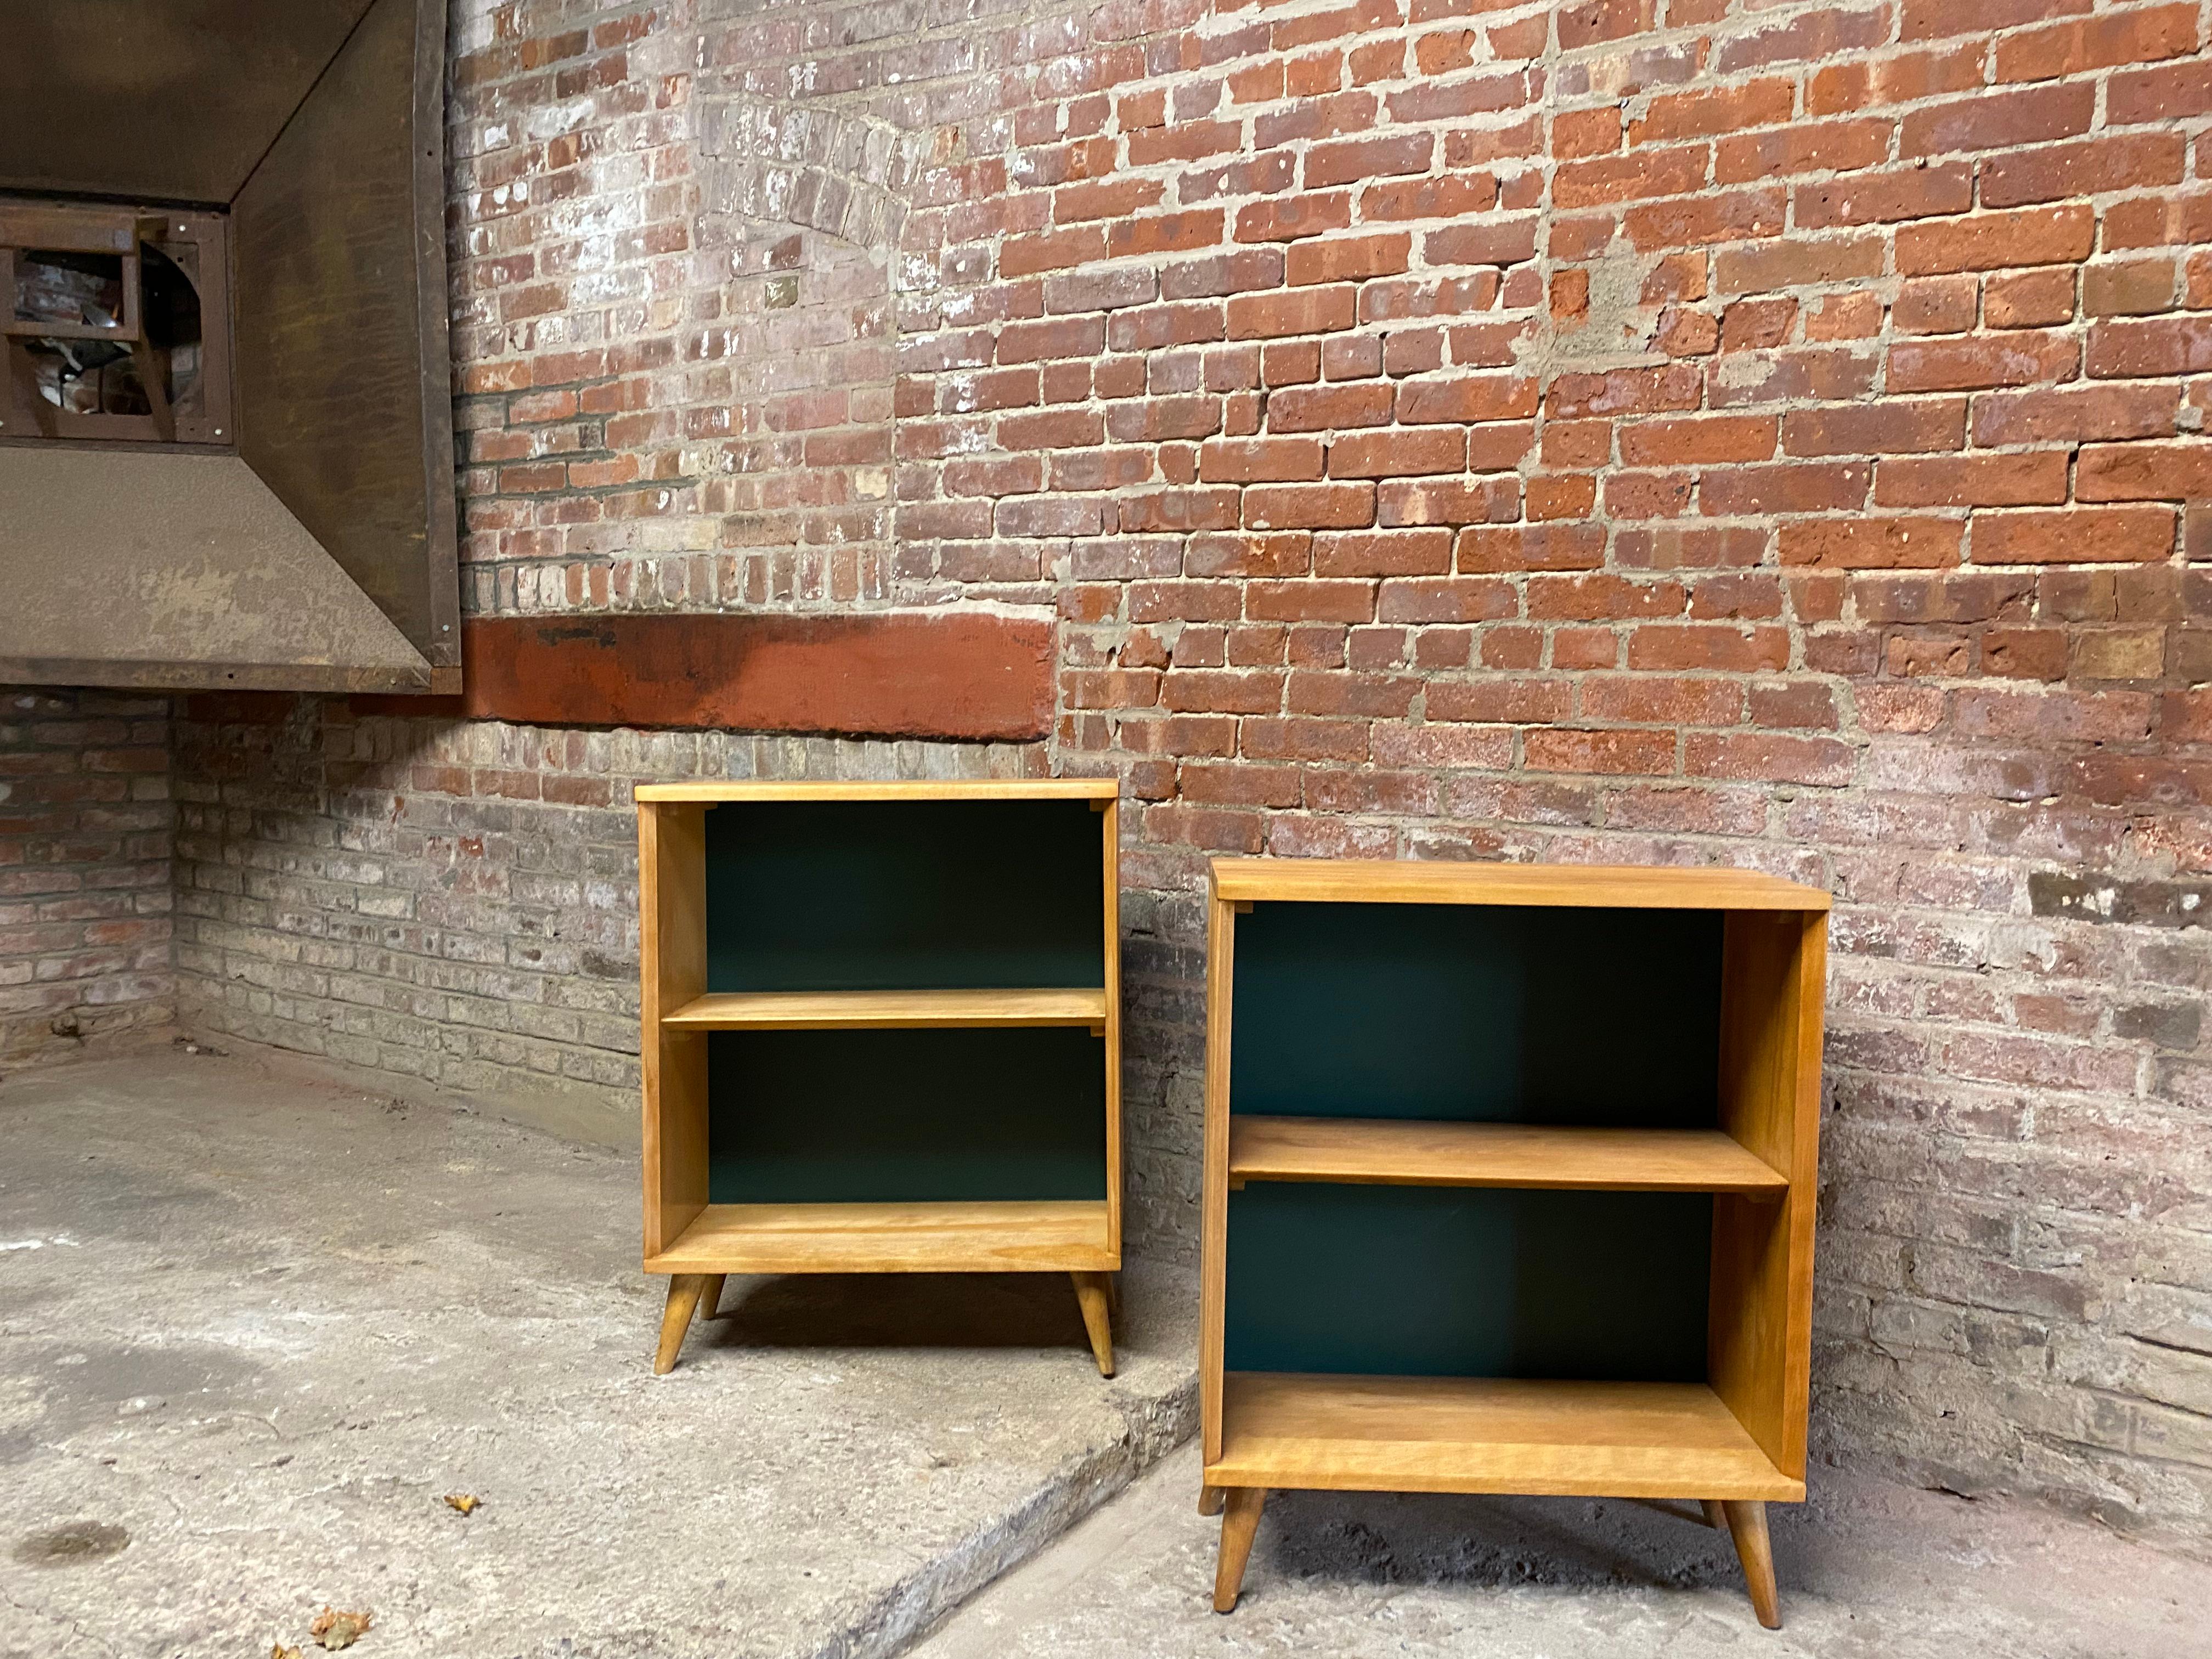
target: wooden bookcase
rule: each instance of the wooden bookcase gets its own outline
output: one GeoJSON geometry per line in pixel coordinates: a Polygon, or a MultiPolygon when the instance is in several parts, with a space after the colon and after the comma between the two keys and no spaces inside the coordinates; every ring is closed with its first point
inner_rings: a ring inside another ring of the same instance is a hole
{"type": "Polygon", "coordinates": [[[1112,1374],[1111,1306],[1121,1254],[1117,782],[1110,779],[903,783],[728,783],[640,786],[639,810],[645,1271],[671,1278],[655,1370],[668,1371],[699,1304],[712,1315],[727,1273],[1022,1271],[1070,1273],[1100,1372],[1112,1374]]]}
{"type": "Polygon", "coordinates": [[[1776,878],[1732,871],[1216,860],[1211,870],[1200,1350],[1205,1512],[1224,1515],[1214,1606],[1232,1610],[1269,1487],[1697,1498],[1733,1534],[1761,1623],[1779,1623],[1764,1504],[1803,1498],[1826,894],[1776,878]]]}

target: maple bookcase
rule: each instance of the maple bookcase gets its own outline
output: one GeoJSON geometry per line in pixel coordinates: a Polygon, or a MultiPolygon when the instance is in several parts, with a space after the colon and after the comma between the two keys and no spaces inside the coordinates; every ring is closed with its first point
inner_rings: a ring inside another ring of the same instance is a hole
{"type": "Polygon", "coordinates": [[[1212,863],[1201,1274],[1202,1510],[1224,1516],[1214,1605],[1234,1608],[1267,1489],[1380,1490],[1692,1498],[1733,1534],[1761,1623],[1778,1623],[1764,1503],[1803,1498],[1826,894],[1773,877],[1730,871],[1217,859],[1212,863]]]}
{"type": "Polygon", "coordinates": [[[1110,1309],[1121,1255],[1116,781],[1109,779],[872,783],[712,783],[639,786],[645,1270],[671,1277],[655,1370],[668,1371],[699,1304],[711,1315],[727,1273],[1014,1271],[1069,1273],[1100,1371],[1111,1375],[1110,1309]]]}

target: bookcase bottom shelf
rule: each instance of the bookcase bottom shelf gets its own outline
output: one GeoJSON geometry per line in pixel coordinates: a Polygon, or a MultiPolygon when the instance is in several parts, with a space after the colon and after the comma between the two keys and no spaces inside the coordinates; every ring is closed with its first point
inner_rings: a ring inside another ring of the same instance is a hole
{"type": "Polygon", "coordinates": [[[1230,1372],[1224,1378],[1222,1455],[1204,1470],[1211,1486],[1799,1501],[1805,1484],[1779,1471],[1711,1388],[1704,1384],[1230,1372]]]}
{"type": "Polygon", "coordinates": [[[730,1273],[1023,1271],[1114,1271],[1121,1264],[1111,1245],[1108,1207],[1103,1200],[868,1203],[722,1204],[707,1206],[667,1249],[643,1262],[648,1273],[730,1273]]]}

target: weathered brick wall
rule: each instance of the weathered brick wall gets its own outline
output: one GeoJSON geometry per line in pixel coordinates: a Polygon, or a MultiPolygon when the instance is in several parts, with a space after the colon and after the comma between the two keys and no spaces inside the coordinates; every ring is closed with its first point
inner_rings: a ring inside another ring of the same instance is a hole
{"type": "Polygon", "coordinates": [[[0,686],[0,1061],[64,1053],[94,1039],[164,1024],[174,1017],[175,989],[170,959],[172,886],[168,699],[112,692],[0,686]]]}
{"type": "Polygon", "coordinates": [[[476,611],[988,605],[1058,616],[1062,707],[1048,749],[994,752],[410,723],[289,701],[260,724],[194,717],[181,738],[185,983],[210,1021],[489,1087],[562,1077],[617,1094],[634,1075],[627,781],[641,776],[1042,768],[1119,773],[1128,799],[1131,1173],[1141,1248],[1188,1250],[1195,1178],[1201,860],[1209,852],[1758,864],[1836,891],[1817,1412],[1823,1445],[1965,1490],[2026,1489],[2202,1546],[2212,1513],[2212,1072],[2200,1032],[2212,887],[2212,79],[2206,6],[2047,0],[1499,4],[1480,0],[1111,0],[1102,5],[732,0],[601,5],[456,5],[453,229],[469,605],[476,611]]]}

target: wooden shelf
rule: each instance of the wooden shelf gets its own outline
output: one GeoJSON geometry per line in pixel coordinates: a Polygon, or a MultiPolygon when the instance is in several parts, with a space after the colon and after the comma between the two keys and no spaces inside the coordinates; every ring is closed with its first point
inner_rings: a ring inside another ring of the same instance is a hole
{"type": "Polygon", "coordinates": [[[708,994],[693,999],[661,1018],[661,1026],[695,1030],[795,1030],[978,1027],[1103,1026],[1109,1000],[1103,988],[759,992],[708,994]]]}
{"type": "Polygon", "coordinates": [[[664,1252],[644,1260],[647,1273],[765,1273],[842,1272],[1111,1271],[1121,1265],[1111,1239],[1108,1206],[1103,1200],[968,1202],[740,1204],[706,1206],[664,1252]]]}
{"type": "Polygon", "coordinates": [[[1237,1115],[1230,1121],[1229,1176],[1231,1180],[1641,1191],[1687,1191],[1783,1194],[1788,1178],[1719,1129],[1547,1127],[1503,1123],[1237,1115]]]}
{"type": "Polygon", "coordinates": [[[1117,799],[1121,784],[1116,778],[949,780],[883,782],[746,781],[637,785],[633,794],[637,802],[713,805],[723,802],[984,800],[1086,799],[1105,802],[1117,799]]]}
{"type": "Polygon", "coordinates": [[[1713,1390],[1702,1383],[1551,1382],[1480,1378],[1291,1375],[1230,1372],[1224,1378],[1221,1454],[1204,1471],[1208,1486],[1798,1501],[1805,1486],[1779,1471],[1713,1390]]]}
{"type": "Polygon", "coordinates": [[[1211,866],[1215,898],[1224,902],[1404,902],[1547,907],[1826,912],[1832,901],[1825,891],[1764,873],[1735,869],[1626,867],[1322,860],[1215,859],[1211,866]]]}

